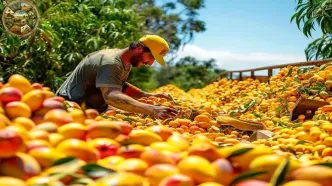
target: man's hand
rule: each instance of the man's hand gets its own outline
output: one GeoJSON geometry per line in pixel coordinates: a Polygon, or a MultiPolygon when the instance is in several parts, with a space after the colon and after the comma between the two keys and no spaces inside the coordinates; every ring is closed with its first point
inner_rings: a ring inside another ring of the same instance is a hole
{"type": "Polygon", "coordinates": [[[153,111],[154,114],[152,115],[157,119],[162,119],[162,120],[170,118],[175,118],[179,113],[179,111],[175,109],[167,107],[161,106],[154,106],[153,111]]]}
{"type": "Polygon", "coordinates": [[[161,106],[156,106],[139,102],[136,100],[126,95],[121,92],[121,89],[115,88],[105,87],[101,87],[101,90],[103,94],[106,103],[112,106],[125,111],[144,114],[148,114],[156,118],[157,119],[162,119],[173,118],[177,116],[179,112],[175,109],[167,107],[161,106]]]}
{"type": "Polygon", "coordinates": [[[153,96],[159,98],[164,98],[169,100],[173,100],[172,99],[171,95],[170,95],[166,93],[154,93],[156,94],[150,93],[145,93],[144,95],[147,97],[153,96]]]}
{"type": "Polygon", "coordinates": [[[151,96],[162,98],[169,99],[167,100],[172,100],[171,96],[169,94],[165,93],[154,93],[156,94],[151,94],[151,96]]]}

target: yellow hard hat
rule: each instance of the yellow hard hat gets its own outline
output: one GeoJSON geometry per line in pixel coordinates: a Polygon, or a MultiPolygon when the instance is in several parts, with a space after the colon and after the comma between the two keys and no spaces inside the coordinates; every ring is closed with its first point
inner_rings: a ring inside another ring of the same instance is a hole
{"type": "Polygon", "coordinates": [[[157,62],[161,65],[163,66],[167,65],[165,63],[164,57],[168,52],[170,50],[167,41],[161,37],[156,35],[146,35],[139,39],[140,43],[141,42],[145,45],[150,49],[152,54],[157,62]]]}

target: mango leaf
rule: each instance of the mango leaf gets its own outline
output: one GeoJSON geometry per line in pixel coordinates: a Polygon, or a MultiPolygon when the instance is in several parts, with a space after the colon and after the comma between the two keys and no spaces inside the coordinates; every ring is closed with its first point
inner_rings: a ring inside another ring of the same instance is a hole
{"type": "Polygon", "coordinates": [[[69,107],[68,108],[67,104],[63,104],[63,109],[67,111],[67,110],[69,107]]]}
{"type": "Polygon", "coordinates": [[[294,128],[301,127],[303,125],[300,123],[295,123],[290,127],[294,128]]]}
{"type": "Polygon", "coordinates": [[[113,173],[117,171],[110,169],[109,169],[96,164],[88,164],[81,167],[81,168],[87,176],[94,178],[99,178],[113,173]]]}
{"type": "Polygon", "coordinates": [[[312,87],[308,89],[310,90],[315,91],[321,91],[323,89],[318,87],[314,86],[316,87],[312,87]]]}
{"type": "Polygon", "coordinates": [[[232,186],[236,186],[234,185],[242,181],[254,178],[254,177],[265,174],[269,171],[252,171],[250,172],[246,172],[242,174],[241,174],[233,179],[231,183],[228,185],[232,186]]]}
{"type": "Polygon", "coordinates": [[[298,145],[308,143],[308,142],[304,140],[300,140],[294,145],[298,145]]]}
{"type": "Polygon", "coordinates": [[[298,83],[302,83],[301,82],[297,77],[293,79],[295,80],[294,81],[298,83]]]}
{"type": "Polygon", "coordinates": [[[286,174],[288,170],[290,162],[288,158],[286,158],[285,161],[282,162],[278,167],[274,173],[272,177],[270,182],[271,186],[278,186],[282,184],[284,182],[286,174]]]}
{"type": "Polygon", "coordinates": [[[138,122],[138,120],[136,120],[130,117],[127,117],[121,120],[126,121],[138,122]]]}
{"type": "Polygon", "coordinates": [[[287,125],[288,124],[280,121],[278,124],[278,126],[286,127],[287,125]]]}
{"type": "Polygon", "coordinates": [[[86,102],[84,101],[81,105],[82,110],[85,116],[87,117],[86,110],[86,102]]]}
{"type": "Polygon", "coordinates": [[[332,162],[324,162],[315,164],[313,165],[325,166],[331,168],[332,168],[332,162]]]}
{"type": "Polygon", "coordinates": [[[327,66],[332,65],[330,63],[326,63],[326,64],[321,65],[319,69],[320,69],[320,71],[324,70],[327,66]]]}
{"type": "Polygon", "coordinates": [[[320,120],[327,120],[326,116],[323,114],[322,113],[319,117],[320,120]]]}
{"type": "Polygon", "coordinates": [[[100,115],[101,117],[105,119],[109,119],[111,117],[104,115],[100,115]]]}
{"type": "Polygon", "coordinates": [[[56,161],[51,165],[54,166],[55,166],[63,164],[71,163],[79,160],[75,157],[64,157],[66,158],[62,158],[56,161]]]}
{"type": "Polygon", "coordinates": [[[257,118],[261,118],[262,116],[256,113],[257,112],[252,112],[253,115],[257,118]]]}
{"type": "Polygon", "coordinates": [[[248,148],[243,148],[235,151],[231,153],[228,157],[228,159],[232,158],[233,157],[241,155],[253,149],[254,148],[250,147],[248,148]]]}
{"type": "Polygon", "coordinates": [[[51,177],[57,179],[55,180],[60,180],[70,175],[72,173],[66,172],[60,172],[62,173],[58,173],[49,175],[51,177]]]}
{"type": "Polygon", "coordinates": [[[287,76],[291,76],[293,71],[293,67],[288,71],[287,76]]]}
{"type": "Polygon", "coordinates": [[[71,181],[70,184],[70,185],[73,184],[81,184],[86,185],[93,182],[94,181],[90,178],[86,177],[80,177],[82,178],[77,178],[71,181]]]}
{"type": "Polygon", "coordinates": [[[322,82],[318,82],[317,81],[316,86],[321,88],[325,88],[324,84],[320,83],[322,82]]]}
{"type": "Polygon", "coordinates": [[[85,175],[75,173],[71,170],[67,170],[69,171],[58,172],[50,174],[49,176],[58,180],[60,180],[68,176],[70,176],[74,178],[74,179],[78,179],[85,178],[85,175]]]}
{"type": "Polygon", "coordinates": [[[234,117],[234,115],[240,111],[237,110],[233,110],[235,111],[231,111],[229,115],[232,117],[234,117]]]}
{"type": "Polygon", "coordinates": [[[276,108],[275,111],[277,113],[279,113],[281,109],[281,106],[280,106],[276,108]]]}
{"type": "Polygon", "coordinates": [[[171,98],[172,102],[174,102],[177,106],[178,104],[178,102],[170,95],[168,96],[171,98]]]}
{"type": "Polygon", "coordinates": [[[256,104],[256,100],[254,99],[253,98],[250,102],[240,106],[241,110],[242,113],[246,112],[248,109],[256,104]]]}
{"type": "Polygon", "coordinates": [[[315,86],[311,87],[310,90],[319,91],[321,91],[326,90],[325,86],[323,86],[325,85],[319,82],[317,82],[315,86]]]}

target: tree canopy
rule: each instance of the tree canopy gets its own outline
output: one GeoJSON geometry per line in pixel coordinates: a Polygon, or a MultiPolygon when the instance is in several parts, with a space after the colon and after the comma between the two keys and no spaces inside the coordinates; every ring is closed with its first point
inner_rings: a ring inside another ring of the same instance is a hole
{"type": "Polygon", "coordinates": [[[321,37],[316,39],[308,45],[308,46],[305,50],[307,60],[331,58],[332,56],[332,0],[296,0],[297,4],[296,11],[292,17],[290,21],[295,21],[298,27],[303,33],[307,38],[312,37],[312,33],[315,29],[321,31],[322,35],[321,37]]]}
{"type": "MultiPolygon", "coordinates": [[[[165,38],[170,44],[171,49],[173,53],[192,40],[195,34],[205,31],[205,26],[204,22],[198,19],[198,11],[204,7],[204,0],[188,0],[164,1],[160,4],[161,1],[147,0],[101,0],[97,1],[81,0],[68,0],[64,1],[58,0],[30,0],[36,5],[40,12],[40,25],[33,35],[26,38],[21,38],[7,34],[1,24],[0,27],[0,77],[0,81],[6,81],[12,73],[17,73],[22,74],[33,82],[40,82],[54,90],[58,88],[69,74],[86,55],[94,51],[107,48],[122,48],[127,46],[131,41],[135,41],[145,34],[157,34],[165,38]]],[[[0,11],[4,11],[4,6],[0,4],[0,11]]],[[[144,72],[147,69],[139,69],[144,72]]]]}

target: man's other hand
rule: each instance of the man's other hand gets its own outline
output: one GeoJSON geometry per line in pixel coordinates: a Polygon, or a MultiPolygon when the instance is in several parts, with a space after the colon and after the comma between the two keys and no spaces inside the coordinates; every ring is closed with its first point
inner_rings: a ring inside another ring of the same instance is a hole
{"type": "Polygon", "coordinates": [[[172,98],[169,94],[165,93],[155,93],[157,94],[153,94],[151,95],[155,97],[164,98],[170,100],[172,100],[172,98]]]}
{"type": "Polygon", "coordinates": [[[162,119],[162,120],[170,118],[175,118],[179,113],[179,111],[175,109],[169,107],[159,106],[154,106],[153,111],[153,116],[157,119],[162,119]]]}

